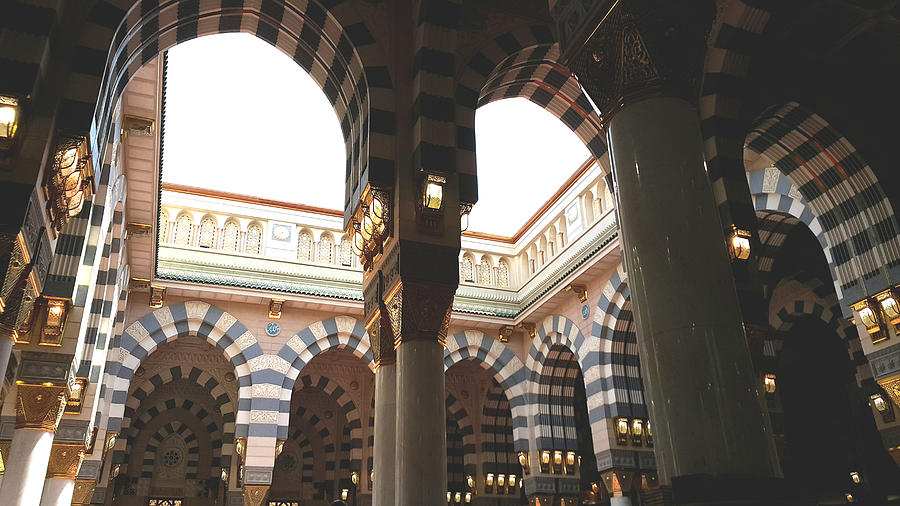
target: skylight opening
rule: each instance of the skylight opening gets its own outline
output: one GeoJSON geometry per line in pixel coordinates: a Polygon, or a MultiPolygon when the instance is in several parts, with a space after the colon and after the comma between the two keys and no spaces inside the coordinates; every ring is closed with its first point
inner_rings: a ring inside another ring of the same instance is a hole
{"type": "Polygon", "coordinates": [[[162,181],[213,190],[338,210],[344,207],[346,151],[337,116],[324,93],[306,71],[275,47],[250,34],[233,33],[206,36],[179,44],[168,51],[165,98],[164,141],[162,181]]]}
{"type": "Polygon", "coordinates": [[[545,109],[524,98],[512,98],[489,103],[476,110],[476,146],[479,198],[469,218],[469,230],[510,237],[514,235],[562,186],[591,155],[586,146],[567,126],[545,109]]]}

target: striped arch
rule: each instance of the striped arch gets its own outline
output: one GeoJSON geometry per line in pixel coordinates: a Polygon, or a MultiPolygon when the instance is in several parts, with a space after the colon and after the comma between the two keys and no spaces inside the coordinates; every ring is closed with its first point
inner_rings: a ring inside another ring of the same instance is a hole
{"type": "Polygon", "coordinates": [[[572,321],[561,315],[550,315],[537,327],[536,338],[532,342],[526,366],[531,376],[532,394],[533,400],[530,404],[535,436],[538,449],[577,450],[577,442],[574,409],[570,402],[566,404],[563,399],[574,395],[575,382],[580,372],[583,380],[588,350],[583,334],[572,321]],[[573,355],[576,370],[571,370],[563,357],[563,349],[568,350],[573,355]],[[545,385],[546,381],[556,379],[561,382],[562,391],[553,391],[552,385],[545,385]],[[558,413],[543,413],[541,408],[545,402],[550,408],[558,407],[558,413]],[[564,436],[554,437],[554,426],[563,430],[564,436]],[[545,366],[550,367],[549,375],[544,374],[545,366]]]}
{"type": "Polygon", "coordinates": [[[481,472],[474,475],[482,475],[489,473],[519,474],[522,470],[518,462],[512,438],[512,416],[506,396],[499,384],[495,380],[486,392],[481,421],[481,472]]]}
{"type": "Polygon", "coordinates": [[[239,389],[239,399],[248,399],[246,403],[240,403],[236,417],[235,436],[240,437],[268,435],[275,436],[276,430],[275,416],[278,408],[278,400],[265,396],[266,392],[272,391],[276,393],[286,368],[281,368],[275,357],[263,354],[261,347],[250,331],[233,316],[205,302],[191,301],[160,308],[134,322],[123,332],[119,350],[119,367],[113,385],[113,391],[107,426],[108,431],[121,431],[127,396],[134,373],[143,360],[161,344],[183,336],[196,336],[205,338],[207,342],[222,350],[235,368],[239,389]]]}
{"type": "Polygon", "coordinates": [[[348,393],[335,381],[327,377],[316,374],[307,374],[300,377],[295,385],[303,389],[310,388],[319,390],[331,397],[339,407],[346,421],[345,430],[349,430],[349,439],[343,442],[349,445],[348,452],[350,460],[349,470],[362,472],[362,445],[363,441],[361,415],[358,409],[348,393]]]}
{"type": "Polygon", "coordinates": [[[746,145],[748,149],[768,158],[794,184],[815,215],[820,219],[833,254],[835,280],[840,283],[838,294],[842,300],[843,310],[849,317],[850,311],[847,305],[889,285],[891,280],[900,278],[900,231],[893,209],[873,171],[852,145],[824,119],[794,101],[784,105],[773,107],[763,113],[747,136],[746,145]]]}
{"type": "MultiPolygon", "coordinates": [[[[373,89],[392,87],[385,51],[379,48],[374,36],[350,2],[328,2],[329,9],[317,1],[271,0],[263,2],[160,2],[149,9],[144,1],[102,0],[94,7],[81,40],[89,54],[109,54],[104,69],[92,68],[85,77],[87,82],[97,86],[74,111],[84,111],[99,94],[91,127],[95,143],[93,153],[103,153],[97,148],[111,142],[113,129],[111,113],[129,80],[143,65],[174,45],[200,36],[230,32],[249,33],[273,45],[305,69],[321,88],[334,107],[345,138],[347,157],[347,178],[348,198],[366,182],[369,157],[389,161],[388,168],[392,179],[394,156],[392,142],[369,142],[369,128],[374,102],[384,100],[373,89]]],[[[64,118],[63,123],[74,123],[86,131],[87,118],[64,118]]],[[[389,135],[390,128],[379,135],[389,135]]],[[[392,116],[392,106],[386,110],[392,116]]]]}
{"type": "Polygon", "coordinates": [[[180,365],[169,368],[163,369],[146,379],[130,392],[126,404],[122,426],[123,430],[129,428],[134,415],[140,410],[141,403],[149,399],[155,390],[173,381],[181,379],[192,381],[208,392],[223,422],[221,438],[223,444],[218,450],[221,454],[221,462],[223,467],[227,467],[230,463],[233,447],[236,414],[234,410],[234,404],[227,392],[216,379],[201,369],[193,367],[188,371],[183,371],[180,365]]]}
{"type": "MultiPolygon", "coordinates": [[[[184,426],[184,431],[190,431],[194,437],[195,444],[199,447],[196,436],[201,433],[208,435],[211,454],[212,458],[209,463],[208,476],[199,476],[200,479],[219,476],[222,467],[230,465],[230,457],[224,461],[221,456],[221,451],[223,447],[223,437],[221,429],[215,421],[211,413],[207,412],[202,405],[189,399],[173,399],[169,398],[158,402],[144,410],[138,418],[127,429],[127,438],[123,441],[117,441],[116,462],[123,461],[128,467],[128,474],[133,473],[132,464],[132,459],[141,458],[140,477],[145,478],[150,477],[145,475],[147,463],[152,471],[153,461],[148,462],[148,456],[136,453],[135,443],[139,434],[146,429],[154,430],[154,434],[148,441],[148,452],[153,444],[154,438],[161,434],[165,437],[173,432],[173,428],[179,425],[184,426]],[[165,423],[154,429],[157,418],[172,410],[183,410],[191,415],[190,419],[182,418],[165,423]],[[192,419],[202,431],[191,430],[187,423],[192,419]],[[124,453],[117,450],[124,446],[124,453]]],[[[157,444],[162,439],[157,439],[157,444]]]]}
{"type": "Polygon", "coordinates": [[[474,430],[466,410],[452,394],[448,394],[445,400],[446,414],[446,429],[447,485],[449,490],[466,490],[466,474],[474,474],[475,468],[474,460],[476,448],[474,430]]]}
{"type": "Polygon", "coordinates": [[[301,499],[307,499],[311,500],[312,496],[311,492],[313,488],[314,476],[314,453],[310,442],[308,438],[305,434],[301,433],[295,437],[301,456],[301,499]]]}
{"type": "Polygon", "coordinates": [[[818,279],[801,273],[786,279],[779,283],[798,283],[805,290],[782,301],[770,308],[770,325],[772,329],[764,345],[764,356],[769,366],[774,370],[775,361],[794,322],[799,318],[806,316],[813,316],[823,321],[829,328],[833,329],[844,342],[847,347],[849,359],[855,364],[857,384],[867,390],[875,387],[871,368],[863,353],[856,326],[843,316],[839,305],[827,286],[818,279]]]}
{"type": "MultiPolygon", "coordinates": [[[[299,406],[294,414],[295,419],[302,422],[313,429],[307,437],[317,436],[321,442],[324,455],[322,460],[324,473],[322,481],[315,481],[315,474],[313,468],[313,499],[320,500],[326,498],[325,490],[329,489],[333,491],[337,482],[337,448],[335,439],[322,419],[302,406],[299,406]]],[[[297,427],[289,437],[298,441],[304,437],[305,432],[297,427]]],[[[309,451],[313,451],[311,446],[309,451]]]]}
{"type": "Polygon", "coordinates": [[[444,363],[445,371],[459,361],[470,358],[474,359],[493,373],[493,377],[502,387],[508,399],[513,418],[512,417],[515,451],[525,451],[529,450],[528,418],[529,414],[528,407],[529,391],[527,370],[512,350],[494,338],[479,331],[469,330],[448,336],[447,343],[444,353],[444,363]]]}
{"type": "Polygon", "coordinates": [[[794,184],[777,167],[748,172],[747,177],[755,211],[759,219],[759,234],[762,250],[759,255],[759,270],[764,283],[767,297],[771,295],[772,283],[778,281],[771,279],[770,275],[779,249],[790,230],[799,222],[804,223],[817,239],[822,248],[834,282],[834,289],[842,305],[849,305],[850,301],[845,301],[843,295],[834,259],[835,255],[824,228],[794,184]]]}
{"type": "Polygon", "coordinates": [[[592,336],[599,341],[598,351],[590,353],[587,377],[592,379],[586,382],[589,416],[594,434],[604,434],[607,419],[621,416],[648,418],[640,369],[640,361],[629,290],[624,266],[620,264],[604,287],[594,314],[592,336]]]}
{"type": "Polygon", "coordinates": [[[367,332],[363,323],[351,317],[345,316],[336,316],[314,323],[291,337],[279,351],[277,355],[277,360],[284,372],[281,383],[277,433],[279,438],[286,438],[290,421],[291,401],[295,382],[303,368],[318,354],[332,348],[344,348],[363,360],[373,373],[375,366],[367,332]]]}
{"type": "MultiPolygon", "coordinates": [[[[463,168],[462,173],[475,175],[475,110],[480,106],[502,98],[523,97],[543,107],[566,124],[585,144],[595,158],[600,159],[606,152],[605,134],[600,127],[599,118],[569,70],[559,63],[559,49],[551,29],[545,25],[533,25],[508,32],[482,43],[459,71],[459,78],[456,84],[455,103],[457,134],[456,152],[458,165],[463,168]]],[[[477,199],[477,185],[473,179],[470,185],[462,185],[461,200],[474,203],[477,199]]]]}

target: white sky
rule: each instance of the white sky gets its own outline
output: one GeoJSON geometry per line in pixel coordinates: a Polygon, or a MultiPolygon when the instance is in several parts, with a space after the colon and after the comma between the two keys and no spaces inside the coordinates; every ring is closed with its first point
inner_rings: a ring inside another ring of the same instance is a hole
{"type": "MultiPolygon", "coordinates": [[[[249,34],[223,34],[203,37],[180,44],[168,53],[163,181],[334,209],[343,209],[345,162],[345,148],[337,117],[323,92],[304,70],[277,49],[249,34]]],[[[584,145],[568,128],[548,112],[524,99],[505,99],[480,108],[476,111],[476,133],[479,188],[479,200],[470,216],[469,230],[512,236],[590,155],[584,145]]]]}

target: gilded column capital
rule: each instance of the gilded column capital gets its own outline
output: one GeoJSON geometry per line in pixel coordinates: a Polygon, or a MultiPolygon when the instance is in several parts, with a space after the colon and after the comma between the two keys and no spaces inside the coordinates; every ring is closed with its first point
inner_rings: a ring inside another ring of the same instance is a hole
{"type": "Polygon", "coordinates": [[[265,501],[270,485],[243,485],[243,492],[244,506],[261,506],[265,501]]]}
{"type": "Polygon", "coordinates": [[[0,477],[5,473],[5,467],[9,457],[11,445],[11,441],[0,441],[0,477]]]}
{"type": "Polygon", "coordinates": [[[67,403],[67,386],[47,385],[19,384],[17,388],[16,411],[16,429],[25,428],[39,429],[55,433],[67,403]]]}
{"type": "Polygon", "coordinates": [[[72,506],[90,504],[96,484],[95,479],[76,479],[73,493],[72,506]]]}
{"type": "Polygon", "coordinates": [[[390,290],[386,304],[390,316],[395,348],[403,342],[417,340],[430,340],[445,345],[456,287],[439,283],[403,280],[390,290]]]}
{"type": "Polygon", "coordinates": [[[632,483],[636,473],[632,470],[627,470],[619,468],[613,468],[601,473],[602,480],[607,491],[611,497],[621,497],[629,495],[632,489],[632,483]]]}
{"type": "Polygon", "coordinates": [[[890,377],[882,378],[877,380],[878,384],[882,386],[895,406],[900,406],[900,374],[889,376],[890,377]]]}
{"type": "Polygon", "coordinates": [[[53,442],[48,464],[47,475],[48,478],[60,478],[75,479],[83,459],[85,447],[80,443],[59,443],[53,442]]]}
{"type": "Polygon", "coordinates": [[[684,2],[669,0],[631,0],[627,2],[607,2],[607,8],[592,13],[596,17],[586,28],[589,35],[570,38],[563,49],[565,61],[601,112],[601,118],[606,126],[614,114],[623,107],[652,96],[678,96],[694,103],[698,96],[707,39],[716,12],[714,2],[707,0],[684,2]]]}

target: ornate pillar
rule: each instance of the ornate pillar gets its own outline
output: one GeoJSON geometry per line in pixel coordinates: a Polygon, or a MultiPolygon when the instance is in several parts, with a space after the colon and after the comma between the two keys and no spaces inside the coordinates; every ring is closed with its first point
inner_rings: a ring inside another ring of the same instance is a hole
{"type": "Polygon", "coordinates": [[[53,443],[47,469],[47,478],[45,482],[40,504],[42,506],[68,506],[73,503],[76,477],[84,454],[84,445],[77,443],[53,443]]]}
{"type": "MultiPolygon", "coordinates": [[[[364,297],[366,301],[367,330],[372,348],[375,365],[375,423],[373,467],[375,471],[373,483],[374,490],[372,498],[374,506],[393,506],[396,501],[396,457],[397,397],[396,358],[389,314],[377,293],[369,293],[364,297]]],[[[366,288],[370,290],[379,290],[379,283],[372,283],[366,288]]]]}
{"type": "Polygon", "coordinates": [[[243,485],[243,502],[244,506],[262,506],[265,502],[266,497],[268,493],[270,485],[243,485]]]}
{"type": "Polygon", "coordinates": [[[44,487],[44,480],[48,469],[54,434],[66,405],[67,391],[66,386],[53,386],[26,384],[19,384],[16,390],[16,424],[11,446],[9,461],[3,482],[0,486],[0,495],[7,506],[38,506],[41,500],[41,491],[44,487]]]}
{"type": "Polygon", "coordinates": [[[698,94],[706,38],[716,10],[712,1],[689,2],[636,0],[628,2],[597,2],[582,37],[568,33],[565,51],[569,66],[600,110],[608,135],[625,256],[638,331],[642,366],[656,438],[655,451],[662,483],[672,486],[676,504],[711,502],[722,504],[762,497],[771,504],[778,503],[772,480],[779,472],[764,404],[752,366],[730,261],[705,163],[698,114],[693,104],[698,94]]]}

